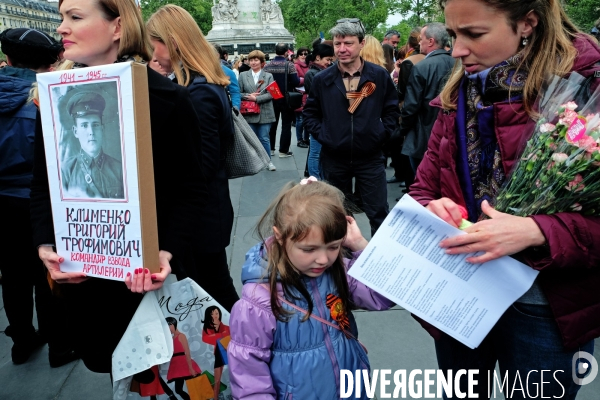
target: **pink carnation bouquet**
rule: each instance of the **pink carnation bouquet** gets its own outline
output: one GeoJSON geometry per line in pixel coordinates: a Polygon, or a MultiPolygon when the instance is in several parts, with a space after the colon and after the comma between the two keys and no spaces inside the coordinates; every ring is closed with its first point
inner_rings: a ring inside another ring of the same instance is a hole
{"type": "Polygon", "coordinates": [[[495,206],[497,210],[519,216],[565,212],[578,212],[588,215],[600,215],[600,87],[585,104],[578,104],[572,100],[579,91],[583,78],[579,75],[573,73],[568,80],[555,78],[548,83],[538,98],[538,112],[540,116],[534,132],[526,144],[521,157],[496,199],[495,206]]]}

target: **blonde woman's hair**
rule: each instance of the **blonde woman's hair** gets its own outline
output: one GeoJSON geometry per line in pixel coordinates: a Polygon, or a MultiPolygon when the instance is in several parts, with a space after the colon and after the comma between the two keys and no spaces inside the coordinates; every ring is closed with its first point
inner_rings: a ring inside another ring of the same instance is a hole
{"type": "MultiPolygon", "coordinates": [[[[572,42],[576,35],[581,33],[570,20],[558,0],[479,0],[505,15],[514,32],[516,32],[517,22],[525,18],[530,11],[534,11],[538,18],[538,23],[528,40],[528,44],[520,50],[523,54],[522,61],[518,68],[523,68],[529,71],[523,92],[523,102],[525,110],[533,119],[537,117],[533,108],[537,95],[545,79],[551,75],[563,76],[571,71],[577,52],[572,42]]],[[[457,106],[457,95],[461,81],[464,76],[464,66],[457,60],[450,77],[440,96],[443,108],[449,110],[455,110],[457,106]]],[[[439,4],[442,9],[452,0],[439,0],[439,4]]]]}
{"type": "MultiPolygon", "coordinates": [[[[93,0],[105,19],[111,21],[121,16],[121,27],[122,31],[119,43],[118,57],[139,55],[145,61],[150,61],[151,57],[150,47],[146,33],[144,23],[139,9],[132,0],[93,0]]],[[[59,0],[59,9],[62,4],[64,0],[59,0]]],[[[66,64],[62,64],[60,69],[65,69],[66,64]]],[[[69,67],[72,67],[72,62],[69,67]]]]}
{"type": "Polygon", "coordinates": [[[360,53],[360,55],[364,60],[378,65],[386,68],[386,64],[385,59],[383,48],[377,39],[371,35],[365,35],[365,44],[363,48],[360,53]]]}
{"type": "Polygon", "coordinates": [[[199,27],[191,15],[184,8],[169,4],[158,9],[149,19],[147,23],[148,34],[151,40],[156,40],[166,45],[177,81],[181,85],[186,86],[190,83],[191,77],[190,71],[194,71],[204,76],[209,83],[225,86],[229,85],[230,80],[223,70],[217,53],[213,46],[208,43],[199,27]],[[183,68],[176,68],[179,64],[183,68]]]}
{"type": "MultiPolygon", "coordinates": [[[[111,21],[121,16],[121,28],[122,30],[117,57],[132,56],[136,55],[141,57],[146,62],[150,61],[151,57],[150,45],[148,39],[142,17],[139,10],[132,0],[93,0],[96,4],[98,9],[106,20],[111,21]]],[[[55,70],[67,70],[72,69],[76,60],[63,60],[55,70]]],[[[39,100],[38,85],[34,83],[29,95],[29,100],[39,100]]],[[[64,0],[59,0],[59,10],[61,6],[64,0]]]]}
{"type": "MultiPolygon", "coordinates": [[[[277,282],[281,283],[286,299],[298,299],[300,295],[308,302],[308,312],[302,320],[307,320],[313,308],[313,302],[305,286],[300,273],[294,267],[288,256],[286,248],[289,242],[296,242],[301,241],[308,236],[312,228],[320,229],[325,244],[344,238],[347,232],[347,221],[343,203],[344,195],[336,188],[324,182],[313,182],[303,185],[288,183],[270,205],[258,223],[257,230],[260,237],[268,251],[268,276],[271,293],[271,307],[275,317],[279,320],[286,321],[289,314],[281,305],[277,297],[277,282]],[[280,236],[275,238],[269,243],[268,238],[274,234],[273,226],[277,228],[280,236]]],[[[341,250],[338,258],[329,269],[341,300],[348,310],[349,292],[341,250]]]]}

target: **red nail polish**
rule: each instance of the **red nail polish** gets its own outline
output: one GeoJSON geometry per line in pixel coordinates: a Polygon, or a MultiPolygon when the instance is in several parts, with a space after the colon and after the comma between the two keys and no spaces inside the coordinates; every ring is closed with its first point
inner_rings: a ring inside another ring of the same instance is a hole
{"type": "Polygon", "coordinates": [[[136,274],[138,274],[138,269],[135,269],[134,274],[138,275],[136,274]]]}
{"type": "Polygon", "coordinates": [[[130,277],[131,275],[131,274],[129,271],[127,274],[127,277],[130,277]]]}
{"type": "Polygon", "coordinates": [[[145,268],[147,269],[144,269],[144,273],[147,274],[151,273],[150,272],[149,269],[145,268]]]}
{"type": "Polygon", "coordinates": [[[156,275],[154,274],[152,274],[151,277],[152,280],[156,280],[156,275]]]}

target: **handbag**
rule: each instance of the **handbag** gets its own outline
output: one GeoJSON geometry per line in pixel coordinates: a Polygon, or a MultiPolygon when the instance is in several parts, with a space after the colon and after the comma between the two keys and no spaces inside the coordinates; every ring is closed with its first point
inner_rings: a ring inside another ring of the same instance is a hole
{"type": "Polygon", "coordinates": [[[189,395],[190,400],[206,400],[214,398],[214,393],[212,385],[207,375],[202,374],[190,379],[186,380],[187,391],[189,395]]]}
{"type": "Polygon", "coordinates": [[[268,166],[270,158],[259,139],[243,117],[239,113],[238,109],[232,108],[232,117],[234,128],[234,133],[228,145],[225,162],[226,175],[230,179],[241,177],[254,175],[268,166]]]}
{"type": "Polygon", "coordinates": [[[242,115],[253,115],[260,114],[260,107],[258,103],[254,101],[242,100],[241,102],[240,111],[242,115]]]}
{"type": "Polygon", "coordinates": [[[285,87],[284,87],[286,103],[287,107],[292,110],[296,110],[302,106],[302,99],[303,95],[301,93],[294,91],[288,92],[288,78],[289,62],[286,62],[285,73],[285,87]]]}
{"type": "MultiPolygon", "coordinates": [[[[213,375],[208,371],[205,370],[201,375],[206,375],[210,383],[211,387],[214,387],[215,380],[213,375]]],[[[221,382],[219,387],[219,391],[220,393],[226,390],[227,389],[227,385],[226,385],[221,382]]]]}
{"type": "Polygon", "coordinates": [[[230,336],[227,336],[217,341],[217,350],[219,351],[223,361],[225,365],[228,365],[227,348],[230,341],[230,336]]]}

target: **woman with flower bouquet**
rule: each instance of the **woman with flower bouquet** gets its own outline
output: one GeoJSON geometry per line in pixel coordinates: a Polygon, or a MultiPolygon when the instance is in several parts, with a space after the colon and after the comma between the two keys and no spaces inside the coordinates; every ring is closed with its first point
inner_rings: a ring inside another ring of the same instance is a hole
{"type": "MultiPolygon", "coordinates": [[[[600,218],[574,211],[532,215],[498,211],[489,204],[498,194],[508,175],[522,155],[522,145],[534,132],[537,116],[533,105],[548,75],[566,76],[575,71],[587,78],[600,71],[600,48],[594,40],[580,32],[568,19],[558,0],[440,0],[440,6],[444,9],[448,31],[454,39],[452,56],[460,60],[439,97],[430,104],[441,109],[431,134],[428,149],[409,193],[431,211],[452,225],[459,226],[462,220],[461,207],[465,208],[473,225],[465,229],[466,234],[446,239],[439,244],[450,254],[481,252],[476,256],[468,258],[467,262],[480,263],[507,255],[513,255],[540,273],[532,288],[508,309],[478,348],[472,350],[424,322],[424,327],[434,336],[439,367],[443,370],[478,369],[480,379],[475,391],[482,398],[489,398],[487,377],[498,361],[502,376],[507,376],[510,388],[520,376],[524,390],[507,394],[512,398],[539,395],[542,380],[544,395],[574,400],[578,389],[571,376],[572,360],[576,350],[593,352],[593,340],[600,332],[600,218]],[[541,370],[552,370],[554,378],[542,377],[541,370]]],[[[535,189],[534,185],[519,188],[521,195],[535,189]]],[[[599,85],[600,79],[593,78],[590,84],[592,91],[599,85]]],[[[466,391],[466,377],[461,382],[461,390],[466,391]]],[[[571,190],[578,190],[577,181],[571,190]]]]}

